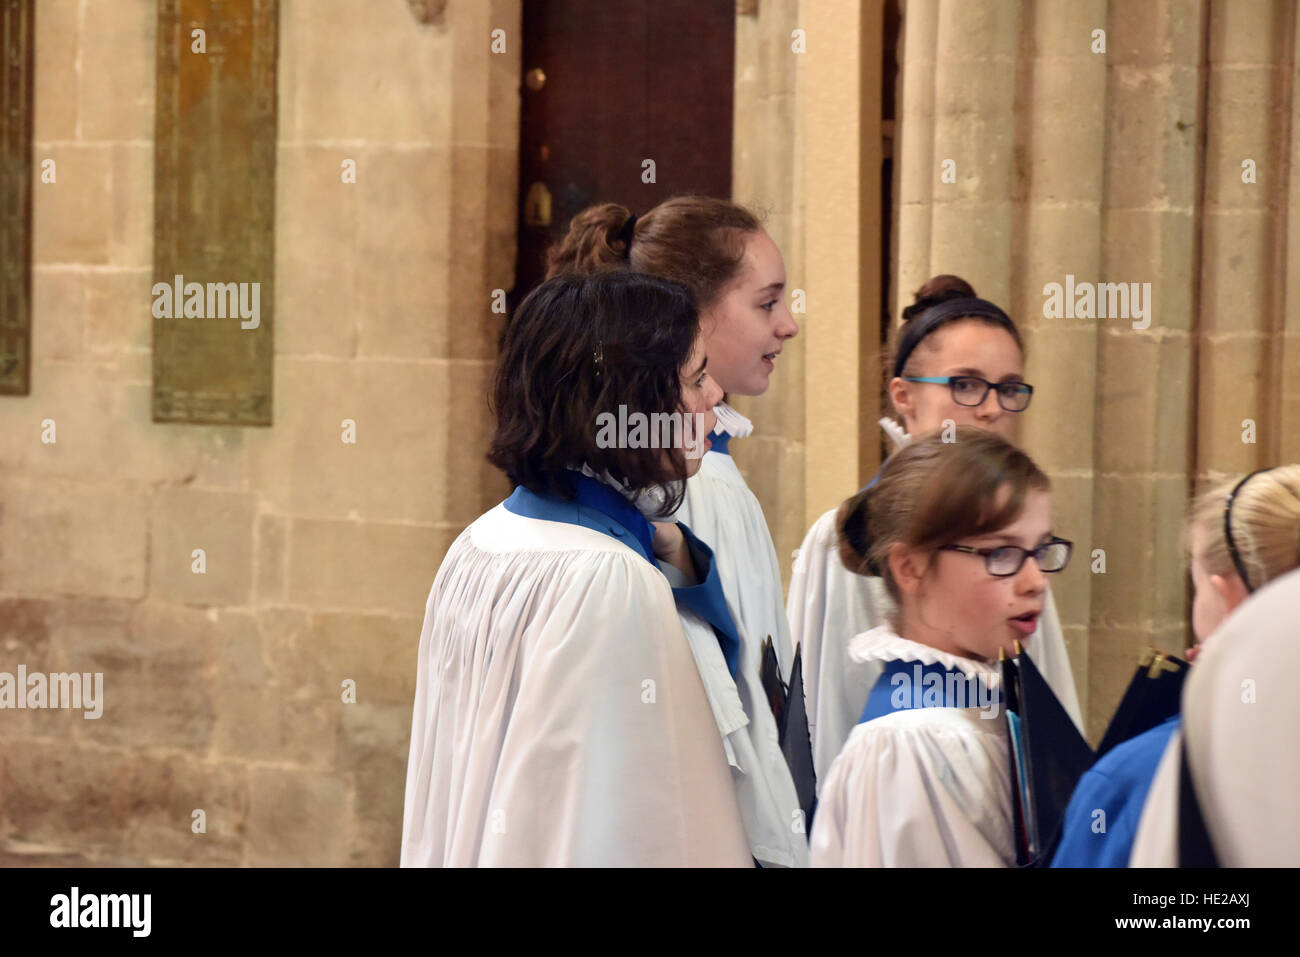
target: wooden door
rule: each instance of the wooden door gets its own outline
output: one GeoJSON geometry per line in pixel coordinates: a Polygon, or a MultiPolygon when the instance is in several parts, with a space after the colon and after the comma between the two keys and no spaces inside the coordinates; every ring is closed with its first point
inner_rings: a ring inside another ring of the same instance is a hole
{"type": "Polygon", "coordinates": [[[735,0],[525,0],[523,7],[523,66],[519,199],[519,257],[512,306],[544,276],[546,248],[565,234],[571,217],[590,204],[609,201],[621,203],[639,215],[671,195],[694,192],[730,197],[731,175],[735,0]],[[653,161],[654,182],[647,182],[646,160],[653,161]],[[538,197],[549,197],[549,222],[544,207],[538,197]]]}

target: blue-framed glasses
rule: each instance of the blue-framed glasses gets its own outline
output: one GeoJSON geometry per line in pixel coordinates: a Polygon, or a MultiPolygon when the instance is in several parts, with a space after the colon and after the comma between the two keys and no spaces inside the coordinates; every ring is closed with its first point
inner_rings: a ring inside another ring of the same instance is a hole
{"type": "Polygon", "coordinates": [[[980,548],[954,544],[940,546],[938,550],[949,550],[984,557],[987,572],[996,577],[1009,577],[1017,574],[1030,556],[1034,557],[1041,571],[1045,573],[1054,573],[1062,571],[1068,563],[1074,543],[1060,538],[1053,538],[1034,549],[1028,550],[1014,545],[980,548]]]}
{"type": "Polygon", "coordinates": [[[1028,407],[1034,390],[1030,384],[1017,381],[993,383],[977,376],[963,376],[929,377],[905,376],[904,381],[935,384],[945,384],[949,386],[954,402],[962,406],[977,407],[983,403],[990,389],[996,390],[998,402],[1005,411],[1022,412],[1028,407]]]}

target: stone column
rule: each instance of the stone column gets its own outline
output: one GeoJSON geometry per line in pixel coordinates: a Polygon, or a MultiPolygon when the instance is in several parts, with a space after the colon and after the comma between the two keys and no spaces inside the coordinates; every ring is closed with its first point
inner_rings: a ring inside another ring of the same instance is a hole
{"type": "Polygon", "coordinates": [[[906,7],[902,128],[898,306],[930,275],[949,271],[966,277],[982,295],[1006,307],[1023,329],[1028,352],[1027,378],[1038,387],[1032,410],[1023,418],[1021,440],[1052,476],[1057,530],[1076,541],[1076,563],[1054,585],[1089,725],[1095,735],[1111,712],[1142,644],[1181,648],[1186,592],[1176,541],[1187,486],[1190,287],[1195,186],[1199,7],[1181,3],[911,2],[906,7]],[[1049,318],[1044,307],[1046,283],[1066,284],[1069,275],[1079,282],[1150,282],[1157,310],[1149,329],[1137,330],[1124,318],[1049,318]],[[956,181],[944,183],[944,160],[956,181]]]}
{"type": "Polygon", "coordinates": [[[1093,576],[1089,573],[1092,537],[1096,371],[1098,324],[1045,318],[1043,286],[1051,282],[1064,283],[1068,274],[1091,280],[1101,276],[1103,183],[1105,154],[1106,55],[1092,52],[1092,30],[1106,28],[1105,0],[1079,4],[1031,4],[1024,8],[1023,33],[1029,54],[1018,64],[1017,167],[1012,288],[1007,306],[1021,328],[1027,351],[1027,379],[1038,387],[1029,413],[1022,417],[1020,435],[1025,446],[1052,478],[1054,519],[1062,534],[1077,542],[1072,571],[1052,582],[1082,702],[1087,702],[1089,621],[1093,576]]]}
{"type": "Polygon", "coordinates": [[[877,463],[878,370],[880,222],[879,183],[882,154],[880,118],[880,30],[884,6],[877,0],[862,4],[844,0],[804,5],[795,0],[766,0],[738,6],[734,197],[767,213],[767,226],[786,256],[788,288],[804,292],[807,313],[797,315],[802,333],[786,346],[769,394],[757,400],[736,399],[738,407],[755,417],[758,434],[737,449],[737,458],[765,511],[787,579],[793,553],[812,521],[858,488],[877,463]]]}
{"type": "Polygon", "coordinates": [[[1186,643],[1187,570],[1179,545],[1189,489],[1193,367],[1189,337],[1195,310],[1196,216],[1203,117],[1198,76],[1204,7],[1198,2],[1125,3],[1111,2],[1107,28],[1106,185],[1101,278],[1112,281],[1151,283],[1150,328],[1136,330],[1127,319],[1098,319],[1098,333],[1093,532],[1091,548],[1105,550],[1106,574],[1093,574],[1087,709],[1090,731],[1098,735],[1111,714],[1143,646],[1178,652],[1186,643]]]}
{"type": "MultiPolygon", "coordinates": [[[[763,217],[765,227],[783,253],[789,289],[806,288],[801,175],[804,118],[796,103],[800,56],[791,49],[791,33],[802,26],[799,0],[767,0],[748,6],[738,5],[736,24],[736,79],[734,103],[732,199],[753,209],[763,217]]],[[[792,553],[804,535],[803,496],[805,469],[804,419],[805,389],[805,339],[802,333],[784,347],[768,393],[758,398],[731,397],[735,406],[755,421],[755,434],[733,447],[733,454],[764,510],[784,575],[788,579],[792,553]]],[[[807,315],[797,315],[802,330],[806,331],[807,315]]]]}
{"type": "Polygon", "coordinates": [[[1294,398],[1300,371],[1294,338],[1299,307],[1293,266],[1297,237],[1288,233],[1294,219],[1295,88],[1296,13],[1294,4],[1277,0],[1252,0],[1244,3],[1210,3],[1207,90],[1207,149],[1205,159],[1197,340],[1198,352],[1196,454],[1197,478],[1204,484],[1282,462],[1300,460],[1300,426],[1294,398]]]}

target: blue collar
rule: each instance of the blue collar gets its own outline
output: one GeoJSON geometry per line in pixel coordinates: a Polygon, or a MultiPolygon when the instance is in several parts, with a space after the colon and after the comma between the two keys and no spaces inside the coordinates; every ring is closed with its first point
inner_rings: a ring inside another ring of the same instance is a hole
{"type": "Polygon", "coordinates": [[[926,664],[916,661],[891,660],[885,664],[885,669],[871,690],[859,723],[863,723],[896,711],[933,707],[956,708],[980,707],[993,700],[1001,702],[1001,690],[990,691],[980,678],[973,677],[960,670],[937,663],[926,664]]]}
{"type": "Polygon", "coordinates": [[[655,561],[653,551],[653,530],[651,524],[627,498],[604,483],[578,472],[572,472],[571,479],[579,504],[597,511],[618,523],[635,536],[642,552],[651,563],[655,561]]]}
{"type": "MultiPolygon", "coordinates": [[[[523,517],[582,526],[611,536],[639,553],[658,569],[652,548],[653,530],[650,522],[618,492],[603,483],[577,472],[568,475],[576,497],[566,501],[551,493],[535,493],[521,486],[516,488],[503,505],[510,511],[523,517]]],[[[740,636],[729,610],[712,550],[683,524],[678,523],[697,568],[703,572],[703,580],[693,586],[671,587],[675,605],[692,611],[711,625],[720,645],[729,671],[734,678],[738,673],[740,661],[740,636]]]]}
{"type": "Polygon", "coordinates": [[[649,522],[621,493],[593,478],[572,470],[567,476],[576,498],[567,501],[549,493],[540,494],[519,486],[504,503],[509,511],[524,517],[574,524],[609,534],[640,553],[652,565],[656,564],[653,549],[653,530],[649,522]]]}
{"type": "Polygon", "coordinates": [[[725,455],[729,455],[729,443],[733,437],[728,432],[722,431],[715,431],[709,435],[711,446],[710,451],[717,452],[725,455]]]}

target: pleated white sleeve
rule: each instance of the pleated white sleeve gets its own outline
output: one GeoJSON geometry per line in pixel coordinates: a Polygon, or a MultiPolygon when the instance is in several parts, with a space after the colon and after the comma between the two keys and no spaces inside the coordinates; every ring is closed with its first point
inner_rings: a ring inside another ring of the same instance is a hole
{"type": "Polygon", "coordinates": [[[699,472],[687,481],[685,501],[675,517],[711,548],[726,601],[741,640],[738,672],[733,680],[727,671],[711,629],[701,631],[686,624],[709,697],[720,716],[737,791],[755,858],[765,865],[807,867],[808,848],[795,786],[780,746],[778,732],[761,680],[761,651],[763,639],[770,634],[783,678],[788,679],[792,659],[775,550],[760,506],[729,454],[706,452],[699,472]]]}
{"type": "Polygon", "coordinates": [[[1014,865],[1013,825],[1004,717],[982,718],[978,709],[926,708],[896,712],[855,727],[824,783],[811,834],[813,867],[1001,867],[1014,865]]]}
{"type": "Polygon", "coordinates": [[[579,526],[524,518],[498,506],[471,525],[452,545],[432,587],[422,630],[405,799],[401,863],[410,866],[753,866],[724,749],[665,578],[641,556],[609,536],[579,526]]]}
{"type": "Polygon", "coordinates": [[[784,679],[788,678],[793,659],[789,627],[785,611],[780,569],[771,534],[758,501],[730,455],[709,451],[704,454],[699,472],[687,481],[685,501],[674,517],[689,527],[698,537],[712,548],[727,604],[744,643],[745,668],[757,674],[762,640],[770,634],[784,679]]]}
{"type": "MultiPolygon", "coordinates": [[[[801,647],[816,771],[820,783],[862,713],[870,690],[884,667],[877,661],[857,662],[848,655],[851,638],[886,623],[892,604],[882,580],[850,572],[839,559],[835,520],[837,508],[824,513],[808,531],[794,565],[786,607],[793,643],[801,647]]],[[[1064,637],[1056,607],[1049,590],[1038,628],[1024,646],[1080,730],[1083,721],[1064,637]]]]}

